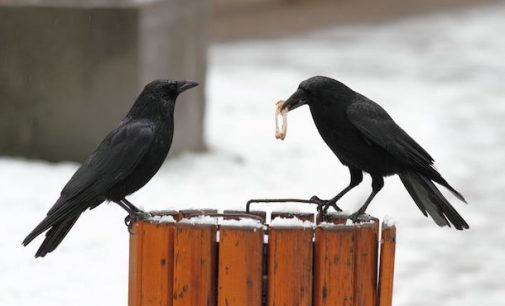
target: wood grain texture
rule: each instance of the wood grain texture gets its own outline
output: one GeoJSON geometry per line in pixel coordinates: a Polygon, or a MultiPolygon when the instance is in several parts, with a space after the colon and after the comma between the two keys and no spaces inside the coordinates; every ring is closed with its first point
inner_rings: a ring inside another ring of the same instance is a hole
{"type": "Polygon", "coordinates": [[[174,249],[175,247],[174,266],[174,285],[172,298],[174,306],[194,306],[198,305],[207,306],[212,306],[216,305],[216,267],[217,263],[216,250],[216,225],[202,225],[180,224],[176,225],[174,249]]]}
{"type": "Polygon", "coordinates": [[[130,236],[129,291],[128,306],[172,306],[173,266],[174,234],[175,224],[172,223],[156,224],[144,221],[137,221],[133,226],[130,236]]]}
{"type": "Polygon", "coordinates": [[[354,224],[355,248],[355,256],[354,291],[354,306],[376,306],[377,298],[377,272],[378,250],[378,234],[376,222],[369,222],[361,224],[354,224]]]}
{"type": "Polygon", "coordinates": [[[313,232],[312,228],[302,228],[270,227],[269,233],[268,266],[268,306],[310,306],[312,303],[312,274],[313,252],[313,245],[312,240],[313,232]]]}
{"type": "Polygon", "coordinates": [[[141,296],[141,306],[172,306],[173,274],[174,242],[174,238],[175,224],[170,223],[157,224],[146,222],[143,224],[142,247],[142,264],[141,273],[142,277],[141,296]]]}
{"type": "Polygon", "coordinates": [[[331,226],[317,227],[315,233],[314,258],[314,293],[313,306],[332,306],[336,305],[343,306],[353,306],[354,286],[354,231],[352,226],[343,226],[331,226]]]}
{"type": "Polygon", "coordinates": [[[142,271],[141,273],[142,261],[142,234],[143,222],[135,222],[132,227],[129,239],[129,275],[128,298],[128,306],[141,306],[141,288],[142,284],[141,279],[142,271]]]}
{"type": "Polygon", "coordinates": [[[379,306],[392,306],[393,294],[395,252],[396,242],[396,226],[391,226],[389,227],[384,224],[382,225],[381,242],[380,255],[379,278],[378,292],[379,296],[379,306]]]}
{"type": "Polygon", "coordinates": [[[263,253],[263,229],[257,228],[222,226],[220,230],[219,255],[218,266],[218,306],[230,306],[234,305],[247,306],[261,306],[262,296],[262,275],[263,253]]]}

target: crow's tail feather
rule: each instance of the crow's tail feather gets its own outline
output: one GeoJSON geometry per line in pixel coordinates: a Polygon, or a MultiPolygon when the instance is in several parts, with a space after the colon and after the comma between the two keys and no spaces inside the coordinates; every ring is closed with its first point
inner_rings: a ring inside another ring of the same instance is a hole
{"type": "Polygon", "coordinates": [[[68,233],[75,223],[79,217],[79,214],[77,216],[64,220],[57,224],[53,225],[51,229],[46,232],[46,237],[39,248],[34,257],[44,257],[48,253],[54,251],[68,233]]]}
{"type": "Polygon", "coordinates": [[[465,203],[467,203],[466,199],[456,190],[437,172],[435,173],[438,175],[434,176],[429,176],[429,178],[448,189],[450,192],[460,200],[465,203]]]}
{"type": "Polygon", "coordinates": [[[32,240],[46,231],[46,237],[34,257],[43,257],[48,253],[53,251],[61,242],[68,233],[83,211],[78,206],[70,205],[61,205],[59,209],[48,214],[22,242],[24,246],[28,245],[32,240]]]}
{"type": "MultiPolygon", "coordinates": [[[[420,210],[426,216],[430,215],[439,226],[451,226],[451,224],[458,230],[468,229],[470,227],[466,222],[435,186],[432,181],[420,174],[412,171],[407,171],[399,175],[402,182],[420,210]]],[[[451,187],[449,190],[459,195],[459,193],[451,187]]],[[[460,194],[460,198],[464,201],[464,200],[460,194]]]]}

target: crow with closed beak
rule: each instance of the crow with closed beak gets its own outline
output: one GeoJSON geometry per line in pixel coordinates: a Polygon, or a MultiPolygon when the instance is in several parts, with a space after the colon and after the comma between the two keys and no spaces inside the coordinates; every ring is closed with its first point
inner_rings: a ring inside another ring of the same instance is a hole
{"type": "Polygon", "coordinates": [[[466,203],[462,195],[452,187],[448,183],[433,166],[434,159],[413,139],[401,128],[397,125],[385,110],[375,102],[356,92],[337,80],[322,76],[315,76],[301,82],[297,90],[284,102],[283,109],[290,111],[304,105],[308,105],[318,131],[323,139],[344,166],[348,166],[350,173],[350,183],[332,199],[325,201],[313,196],[314,200],[320,201],[320,208],[325,214],[330,206],[340,211],[336,203],[342,196],[361,183],[365,171],[372,177],[372,192],[358,211],[349,217],[354,220],[364,213],[375,196],[384,186],[384,177],[397,174],[417,206],[426,217],[428,213],[439,226],[454,226],[457,230],[468,229],[469,226],[437,188],[433,182],[445,187],[459,199],[466,203]]]}
{"type": "Polygon", "coordinates": [[[105,201],[111,201],[116,203],[128,212],[133,219],[146,215],[128,201],[126,197],[143,187],[157,172],[168,154],[172,141],[174,126],[174,111],[176,100],[179,94],[198,85],[195,81],[186,81],[156,80],[147,84],[124,119],[104,139],[96,149],[75,173],[64,187],[59,198],[44,218],[24,240],[22,244],[25,246],[42,233],[46,232],[44,240],[36,253],[35,257],[43,257],[57,247],[68,233],[79,217],[85,210],[94,208],[105,201]]]}

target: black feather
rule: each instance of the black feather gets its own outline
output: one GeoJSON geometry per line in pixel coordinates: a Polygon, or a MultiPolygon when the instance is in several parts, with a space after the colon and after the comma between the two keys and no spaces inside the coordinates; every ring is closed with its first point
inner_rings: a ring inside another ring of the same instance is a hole
{"type": "Polygon", "coordinates": [[[35,255],[35,257],[44,257],[48,253],[52,252],[58,246],[68,233],[73,226],[77,220],[79,218],[80,214],[73,217],[68,217],[64,219],[60,222],[53,225],[50,230],[46,232],[45,238],[35,255]]]}
{"type": "Polygon", "coordinates": [[[466,222],[457,212],[453,207],[430,180],[415,172],[407,172],[399,174],[399,175],[402,182],[413,199],[422,212],[426,215],[426,211],[430,215],[439,226],[449,226],[453,225],[456,229],[460,230],[469,228],[469,226],[466,222]]]}

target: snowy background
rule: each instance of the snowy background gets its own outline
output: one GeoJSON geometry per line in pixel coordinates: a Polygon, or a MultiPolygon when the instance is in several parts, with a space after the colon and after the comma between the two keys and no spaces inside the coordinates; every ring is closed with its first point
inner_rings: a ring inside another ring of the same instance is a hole
{"type": "MultiPolygon", "coordinates": [[[[321,141],[306,106],[290,113],[287,139],[283,142],[274,140],[273,123],[274,102],[291,94],[301,80],[316,74],[332,76],[378,102],[417,140],[435,157],[437,167],[450,183],[464,194],[469,203],[468,207],[447,195],[471,226],[470,231],[460,232],[447,228],[439,228],[430,220],[423,217],[396,177],[387,178],[385,187],[372,204],[368,212],[379,217],[390,215],[396,220],[399,230],[394,305],[492,306],[503,305],[505,298],[505,163],[505,5],[492,7],[425,16],[384,25],[339,28],[283,40],[218,44],[211,48],[208,92],[207,135],[210,151],[204,154],[187,154],[168,161],[149,184],[129,199],[147,209],[212,207],[217,208],[241,208],[247,199],[254,197],[293,196],[308,198],[315,193],[323,198],[331,197],[348,183],[348,172],[321,141]]],[[[116,205],[104,205],[89,213],[84,214],[57,251],[43,259],[32,258],[41,239],[26,248],[21,247],[21,240],[42,218],[78,165],[71,163],[54,164],[1,157],[0,162],[0,207],[4,214],[0,226],[0,305],[127,305],[128,234],[123,224],[124,212],[116,205]]],[[[366,177],[365,182],[340,201],[340,206],[350,210],[356,210],[370,192],[370,178],[366,177]]]]}

